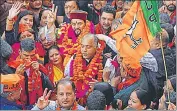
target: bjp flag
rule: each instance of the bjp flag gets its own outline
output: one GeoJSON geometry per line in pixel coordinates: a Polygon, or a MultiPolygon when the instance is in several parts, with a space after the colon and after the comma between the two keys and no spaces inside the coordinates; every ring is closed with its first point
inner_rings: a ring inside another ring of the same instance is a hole
{"type": "Polygon", "coordinates": [[[150,48],[150,42],[156,34],[157,33],[161,30],[159,22],[159,18],[157,5],[156,1],[147,0],[143,0],[141,1],[135,1],[130,9],[123,18],[122,23],[122,25],[118,27],[118,29],[112,32],[111,33],[110,35],[114,38],[116,39],[116,46],[119,52],[121,57],[124,59],[128,58],[132,60],[130,63],[132,62],[136,62],[139,63],[139,60],[147,53],[150,48]]]}

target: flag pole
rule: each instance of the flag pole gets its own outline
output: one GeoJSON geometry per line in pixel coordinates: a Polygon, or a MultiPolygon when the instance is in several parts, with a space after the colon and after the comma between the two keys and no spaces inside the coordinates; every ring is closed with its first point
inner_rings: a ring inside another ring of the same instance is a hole
{"type": "Polygon", "coordinates": [[[169,92],[169,88],[167,84],[168,84],[167,81],[168,77],[167,79],[168,75],[167,74],[166,63],[164,55],[164,53],[162,41],[162,32],[160,32],[160,42],[161,46],[162,54],[164,65],[165,70],[166,82],[167,91],[168,97],[168,101],[170,104],[170,97],[169,92]]]}

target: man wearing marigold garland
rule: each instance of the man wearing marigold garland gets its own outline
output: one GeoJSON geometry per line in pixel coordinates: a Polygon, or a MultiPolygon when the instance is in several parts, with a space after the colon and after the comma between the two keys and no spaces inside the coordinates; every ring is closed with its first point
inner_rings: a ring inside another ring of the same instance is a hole
{"type": "Polygon", "coordinates": [[[98,43],[98,38],[93,34],[87,34],[82,38],[80,50],[77,51],[76,55],[72,56],[70,60],[66,66],[65,71],[65,76],[70,77],[71,77],[71,79],[75,84],[77,88],[76,95],[77,99],[79,99],[79,103],[81,104],[85,104],[86,97],[88,93],[91,90],[89,90],[95,82],[102,81],[102,78],[103,68],[106,61],[106,59],[102,54],[104,46],[104,45],[100,40],[99,42],[101,45],[99,48],[98,43]]]}
{"type": "Polygon", "coordinates": [[[94,33],[94,27],[93,23],[87,20],[87,12],[80,10],[75,10],[70,13],[70,16],[71,24],[63,24],[60,30],[62,30],[57,32],[59,37],[59,39],[57,41],[58,45],[59,44],[61,51],[61,53],[64,53],[65,57],[64,62],[64,66],[65,66],[71,56],[76,52],[77,52],[78,47],[83,36],[87,34],[88,33],[94,33]]]}
{"type": "MultiPolygon", "coordinates": [[[[20,98],[23,105],[34,105],[38,97],[42,96],[43,90],[44,89],[47,87],[51,89],[52,89],[52,84],[45,74],[47,73],[47,72],[44,66],[38,62],[38,60],[36,57],[35,41],[29,38],[25,38],[27,39],[22,40],[20,44],[20,46],[19,55],[15,61],[12,61],[8,62],[8,68],[9,66],[12,72],[17,74],[22,75],[26,78],[25,79],[22,83],[22,91],[21,98],[20,98]]],[[[10,73],[10,71],[6,73],[10,73]]]]}

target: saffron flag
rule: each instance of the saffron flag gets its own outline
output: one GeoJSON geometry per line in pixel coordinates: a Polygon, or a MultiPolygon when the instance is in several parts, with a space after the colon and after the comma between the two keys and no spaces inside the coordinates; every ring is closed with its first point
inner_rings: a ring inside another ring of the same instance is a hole
{"type": "Polygon", "coordinates": [[[126,60],[124,61],[130,62],[130,65],[133,61],[135,64],[135,62],[139,63],[139,60],[147,53],[150,48],[150,42],[156,34],[157,33],[161,30],[159,22],[159,18],[157,5],[156,1],[147,0],[143,0],[141,1],[135,1],[130,9],[123,18],[122,23],[122,25],[116,30],[112,32],[111,31],[111,36],[116,39],[116,46],[119,52],[121,57],[123,57],[123,59],[128,58],[130,59],[130,57],[132,61],[128,61],[126,60]]]}

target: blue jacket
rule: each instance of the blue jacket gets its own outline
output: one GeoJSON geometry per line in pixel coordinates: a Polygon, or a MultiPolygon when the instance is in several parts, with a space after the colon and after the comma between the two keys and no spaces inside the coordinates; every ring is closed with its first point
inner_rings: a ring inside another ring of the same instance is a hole
{"type": "Polygon", "coordinates": [[[0,96],[0,110],[22,110],[22,106],[20,105],[18,105],[14,102],[12,102],[3,97],[0,96]]]}

